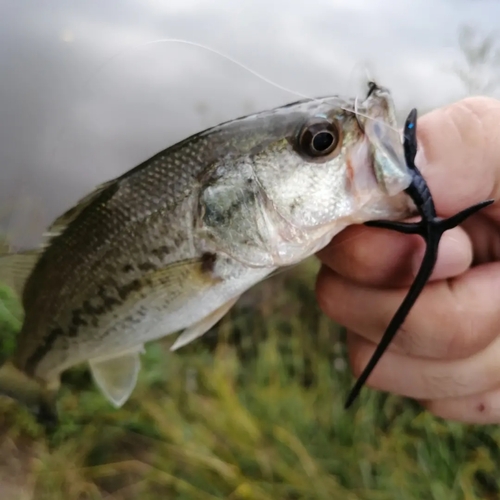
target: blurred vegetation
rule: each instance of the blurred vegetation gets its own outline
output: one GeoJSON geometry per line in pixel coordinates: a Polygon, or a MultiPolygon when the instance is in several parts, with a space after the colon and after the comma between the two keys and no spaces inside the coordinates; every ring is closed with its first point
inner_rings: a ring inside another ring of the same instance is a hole
{"type": "MultiPolygon", "coordinates": [[[[319,311],[314,296],[315,261],[310,260],[297,268],[265,282],[247,294],[236,308],[201,340],[172,354],[167,350],[173,339],[148,345],[138,386],[124,407],[115,411],[94,387],[85,366],[66,372],[59,402],[61,425],[55,433],[48,436],[27,412],[9,400],[0,400],[1,437],[0,442],[0,487],[17,481],[22,488],[10,497],[42,500],[123,499],[254,499],[271,500],[326,499],[366,500],[399,499],[499,499],[500,455],[500,429],[493,426],[473,427],[442,421],[421,410],[414,402],[365,389],[356,408],[345,412],[342,404],[352,383],[341,330],[319,311]]],[[[13,295],[3,288],[0,297],[0,326],[3,338],[13,338],[20,323],[20,309],[13,295]]]]}

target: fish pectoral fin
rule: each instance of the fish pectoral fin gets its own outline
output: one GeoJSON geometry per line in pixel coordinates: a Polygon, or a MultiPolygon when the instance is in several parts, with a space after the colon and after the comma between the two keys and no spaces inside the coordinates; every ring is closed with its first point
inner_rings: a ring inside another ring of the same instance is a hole
{"type": "Polygon", "coordinates": [[[113,357],[93,359],[89,360],[89,364],[92,375],[97,385],[108,400],[117,408],[121,407],[128,399],[136,385],[141,366],[140,357],[140,353],[144,351],[143,344],[129,351],[113,357]]]}
{"type": "Polygon", "coordinates": [[[0,256],[0,282],[2,282],[13,289],[15,293],[21,296],[27,279],[33,270],[40,256],[40,250],[30,250],[22,252],[9,254],[0,256]]]}
{"type": "Polygon", "coordinates": [[[239,296],[233,299],[232,299],[217,309],[197,323],[186,329],[179,336],[169,350],[174,351],[188,344],[203,335],[215,325],[232,308],[239,298],[239,296]]]}

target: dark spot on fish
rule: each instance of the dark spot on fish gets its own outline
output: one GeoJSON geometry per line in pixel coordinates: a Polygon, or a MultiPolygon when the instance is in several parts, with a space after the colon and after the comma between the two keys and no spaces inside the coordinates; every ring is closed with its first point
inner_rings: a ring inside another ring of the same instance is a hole
{"type": "Polygon", "coordinates": [[[161,246],[155,249],[151,250],[151,253],[155,256],[159,258],[161,258],[170,253],[170,250],[168,246],[164,245],[161,246]]]}
{"type": "Polygon", "coordinates": [[[210,252],[206,252],[201,256],[202,270],[204,272],[209,273],[213,272],[217,258],[216,254],[210,252]]]}
{"type": "Polygon", "coordinates": [[[149,262],[145,262],[138,265],[139,270],[144,271],[144,272],[151,271],[156,269],[156,267],[153,263],[149,262]]]}
{"type": "Polygon", "coordinates": [[[83,302],[83,307],[72,311],[71,316],[71,322],[68,328],[68,337],[76,337],[81,326],[88,326],[90,320],[94,328],[98,326],[97,316],[104,314],[113,306],[120,303],[120,301],[114,298],[105,295],[105,290],[101,287],[98,293],[102,298],[103,302],[103,306],[93,306],[87,301],[83,302]]]}
{"type": "Polygon", "coordinates": [[[117,289],[118,294],[121,300],[125,301],[129,295],[135,291],[139,291],[141,288],[141,281],[137,279],[136,279],[131,282],[117,289]]]}
{"type": "Polygon", "coordinates": [[[26,372],[29,376],[33,376],[35,371],[38,364],[48,352],[49,352],[57,338],[66,335],[63,329],[59,327],[54,327],[45,338],[44,342],[40,345],[28,359],[26,363],[26,372]]]}
{"type": "Polygon", "coordinates": [[[123,266],[122,271],[126,273],[132,272],[134,269],[134,268],[131,264],[127,264],[123,266]]]}
{"type": "Polygon", "coordinates": [[[477,408],[480,413],[483,413],[485,410],[485,405],[484,403],[480,403],[477,408]]]}
{"type": "Polygon", "coordinates": [[[108,296],[103,299],[104,301],[104,307],[108,310],[117,305],[121,304],[121,303],[118,299],[113,297],[108,296]]]}
{"type": "Polygon", "coordinates": [[[143,317],[134,316],[129,318],[128,317],[128,322],[133,325],[137,325],[141,323],[143,319],[143,317]]]}
{"type": "Polygon", "coordinates": [[[93,310],[93,308],[88,300],[85,300],[82,304],[82,308],[85,312],[87,314],[92,314],[93,310]]]}
{"type": "Polygon", "coordinates": [[[103,306],[95,306],[90,303],[91,302],[87,300],[83,302],[82,307],[84,313],[90,316],[98,316],[103,314],[106,312],[106,308],[103,306]]]}
{"type": "Polygon", "coordinates": [[[108,312],[111,308],[117,305],[121,304],[120,300],[108,294],[106,288],[102,286],[99,289],[98,294],[100,298],[101,298],[103,302],[104,312],[108,312]]]}
{"type": "Polygon", "coordinates": [[[87,326],[88,324],[87,320],[81,316],[83,316],[83,310],[81,309],[77,309],[72,311],[72,318],[71,322],[73,326],[77,328],[81,326],[87,326]]]}

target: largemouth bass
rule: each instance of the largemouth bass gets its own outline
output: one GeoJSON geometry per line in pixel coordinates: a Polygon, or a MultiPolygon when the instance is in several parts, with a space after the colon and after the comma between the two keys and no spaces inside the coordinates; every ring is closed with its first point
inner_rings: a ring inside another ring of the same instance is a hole
{"type": "Polygon", "coordinates": [[[0,392],[35,408],[54,398],[60,384],[60,373],[73,366],[87,361],[97,386],[116,408],[124,404],[136,385],[144,343],[181,331],[173,350],[191,342],[214,326],[247,290],[280,268],[293,265],[316,253],[346,226],[378,219],[399,220],[415,213],[415,206],[404,192],[411,182],[396,121],[394,106],[389,90],[377,86],[363,101],[334,96],[302,101],[220,124],[167,148],[121,176],[102,185],[54,222],[39,249],[0,257],[0,280],[9,284],[21,295],[25,316],[14,357],[0,368],[0,392]]]}

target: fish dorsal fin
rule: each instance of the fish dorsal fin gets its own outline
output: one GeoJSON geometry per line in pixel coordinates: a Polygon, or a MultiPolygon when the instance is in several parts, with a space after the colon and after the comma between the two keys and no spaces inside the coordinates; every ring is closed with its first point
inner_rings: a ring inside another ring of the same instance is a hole
{"type": "Polygon", "coordinates": [[[89,364],[92,375],[97,385],[106,398],[117,408],[121,407],[128,399],[136,385],[141,365],[140,358],[140,354],[145,351],[142,344],[130,350],[122,353],[116,356],[105,358],[97,358],[89,360],[89,364]]]}
{"type": "Polygon", "coordinates": [[[203,335],[215,325],[233,306],[239,298],[239,296],[229,301],[198,322],[184,330],[171,347],[170,350],[174,351],[188,344],[203,335]]]}
{"type": "Polygon", "coordinates": [[[117,188],[110,195],[114,194],[120,185],[114,180],[102,184],[89,194],[83,198],[72,208],[67,211],[52,224],[43,235],[43,241],[40,248],[16,253],[8,253],[9,247],[7,243],[0,241],[0,282],[5,283],[21,296],[26,282],[44,250],[53,238],[59,235],[65,230],[67,226],[77,218],[79,214],[114,184],[117,188]]]}
{"type": "Polygon", "coordinates": [[[44,244],[46,245],[54,238],[62,234],[67,227],[89,206],[95,201],[109,188],[113,185],[117,186],[113,192],[113,195],[119,187],[117,180],[111,180],[98,186],[91,192],[80,200],[72,207],[54,221],[49,227],[44,234],[44,244]]]}
{"type": "Polygon", "coordinates": [[[15,293],[21,296],[26,282],[37,262],[40,256],[40,250],[30,250],[22,252],[4,255],[0,255],[0,282],[4,283],[8,286],[13,289],[15,293]]]}

